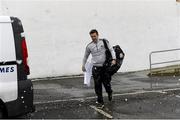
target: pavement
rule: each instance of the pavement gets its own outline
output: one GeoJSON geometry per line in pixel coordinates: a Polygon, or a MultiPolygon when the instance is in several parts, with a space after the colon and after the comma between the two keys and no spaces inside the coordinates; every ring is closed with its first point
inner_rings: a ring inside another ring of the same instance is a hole
{"type": "Polygon", "coordinates": [[[151,73],[149,73],[149,75],[154,76],[169,76],[176,75],[180,75],[180,64],[175,64],[177,65],[170,65],[168,66],[155,68],[151,69],[151,73]]]}
{"type": "Polygon", "coordinates": [[[48,118],[53,119],[90,119],[104,119],[121,118],[125,119],[134,118],[140,119],[154,118],[158,119],[163,118],[180,118],[180,76],[157,76],[151,77],[147,76],[148,71],[138,71],[140,72],[122,73],[116,73],[113,77],[111,82],[113,91],[113,101],[109,102],[106,93],[103,87],[104,94],[105,106],[103,109],[98,109],[95,104],[96,98],[94,91],[94,84],[92,79],[90,88],[83,84],[83,77],[80,76],[76,77],[58,77],[50,78],[36,79],[32,80],[34,88],[34,103],[36,107],[36,111],[26,117],[22,116],[22,118],[27,118],[34,119],[32,118],[40,119],[44,119],[48,118]]]}

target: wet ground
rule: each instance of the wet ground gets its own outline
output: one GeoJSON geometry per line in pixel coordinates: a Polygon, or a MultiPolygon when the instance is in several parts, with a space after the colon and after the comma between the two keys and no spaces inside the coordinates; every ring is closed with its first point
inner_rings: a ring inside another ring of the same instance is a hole
{"type": "Polygon", "coordinates": [[[96,98],[94,93],[93,84],[93,79],[90,87],[83,85],[83,77],[69,78],[63,78],[59,77],[53,78],[47,78],[33,81],[34,89],[34,103],[36,107],[36,111],[28,116],[24,116],[21,118],[37,118],[44,119],[48,118],[71,119],[85,119],[83,118],[92,119],[96,119],[119,118],[139,118],[143,119],[148,118],[158,118],[156,119],[165,118],[180,118],[180,77],[176,76],[162,77],[153,77],[151,78],[147,76],[147,72],[143,71],[144,72],[124,73],[126,74],[119,73],[113,76],[112,83],[112,87],[114,92],[113,101],[109,102],[106,94],[104,91],[105,107],[102,109],[98,109],[95,104],[96,98]]]}

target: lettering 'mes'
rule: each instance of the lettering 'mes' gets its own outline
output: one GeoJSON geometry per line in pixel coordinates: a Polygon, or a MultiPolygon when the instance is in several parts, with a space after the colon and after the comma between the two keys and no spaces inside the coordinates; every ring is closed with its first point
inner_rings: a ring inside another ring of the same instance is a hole
{"type": "Polygon", "coordinates": [[[0,73],[5,73],[14,72],[14,67],[0,67],[0,73]]]}

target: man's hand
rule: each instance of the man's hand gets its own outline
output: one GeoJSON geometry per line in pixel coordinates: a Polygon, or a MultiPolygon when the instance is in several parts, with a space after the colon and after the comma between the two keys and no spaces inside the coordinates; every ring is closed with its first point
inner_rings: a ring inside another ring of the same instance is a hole
{"type": "Polygon", "coordinates": [[[85,72],[86,72],[85,66],[82,66],[82,71],[85,72]]]}
{"type": "Polygon", "coordinates": [[[116,60],[113,59],[112,61],[112,65],[115,65],[116,64],[116,60]]]}

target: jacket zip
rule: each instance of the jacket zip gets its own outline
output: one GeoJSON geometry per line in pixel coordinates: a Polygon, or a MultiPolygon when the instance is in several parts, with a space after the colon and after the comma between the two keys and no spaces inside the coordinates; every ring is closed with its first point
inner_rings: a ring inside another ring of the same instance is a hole
{"type": "Polygon", "coordinates": [[[96,43],[97,52],[98,51],[98,47],[96,43]]]}

